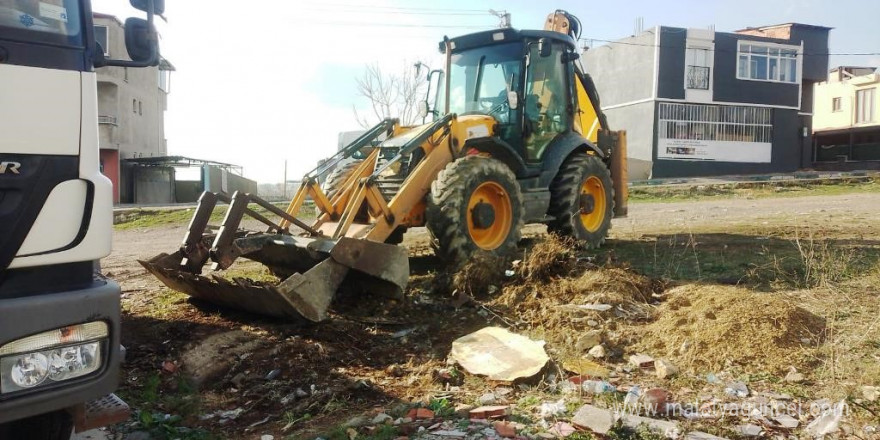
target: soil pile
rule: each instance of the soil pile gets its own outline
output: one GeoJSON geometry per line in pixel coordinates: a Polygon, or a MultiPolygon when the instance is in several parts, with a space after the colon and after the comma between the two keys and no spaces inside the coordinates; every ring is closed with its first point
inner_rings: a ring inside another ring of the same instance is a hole
{"type": "Polygon", "coordinates": [[[756,371],[783,372],[791,366],[806,367],[810,363],[812,348],[816,340],[820,340],[826,326],[823,319],[773,293],[761,293],[735,287],[708,285],[687,285],[668,290],[666,301],[657,309],[657,320],[647,326],[636,329],[634,339],[635,347],[655,357],[668,357],[682,367],[698,373],[716,371],[733,366],[743,367],[756,371]]]}

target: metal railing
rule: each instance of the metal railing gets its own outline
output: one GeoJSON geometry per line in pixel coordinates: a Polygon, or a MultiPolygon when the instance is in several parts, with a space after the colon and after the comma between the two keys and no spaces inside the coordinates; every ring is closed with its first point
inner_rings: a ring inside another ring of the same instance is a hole
{"type": "Polygon", "coordinates": [[[710,69],[709,67],[697,66],[692,66],[688,65],[686,74],[687,84],[687,89],[693,89],[708,90],[710,81],[709,79],[710,69]]]}

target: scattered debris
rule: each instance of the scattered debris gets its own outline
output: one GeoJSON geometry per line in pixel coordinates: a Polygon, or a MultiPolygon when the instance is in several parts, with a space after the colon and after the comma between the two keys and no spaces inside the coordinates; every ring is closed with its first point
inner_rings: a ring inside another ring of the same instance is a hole
{"type": "Polygon", "coordinates": [[[752,424],[746,424],[744,425],[738,425],[734,427],[734,430],[741,435],[745,437],[756,437],[760,436],[763,430],[760,426],[752,424]]]}
{"type": "Polygon", "coordinates": [[[270,381],[274,380],[279,377],[281,373],[281,369],[273,369],[265,376],[265,380],[270,381]]]}
{"type": "Polygon", "coordinates": [[[470,418],[475,419],[489,419],[501,417],[508,415],[510,407],[508,406],[482,406],[477,408],[470,410],[470,418]]]}
{"type": "Polygon", "coordinates": [[[876,402],[880,396],[880,387],[874,386],[862,386],[862,394],[864,399],[870,402],[876,402]]]}
{"type": "Polygon", "coordinates": [[[818,437],[834,433],[839,429],[841,420],[846,409],[846,401],[841,401],[833,407],[825,409],[822,414],[806,426],[805,431],[809,436],[818,437]]]}
{"type": "Polygon", "coordinates": [[[741,398],[749,397],[750,392],[746,384],[742,382],[736,381],[737,382],[732,382],[725,387],[725,392],[729,395],[741,398]]]}
{"type": "Polygon", "coordinates": [[[572,419],[572,423],[576,426],[586,429],[598,434],[606,434],[614,427],[616,420],[614,413],[610,410],[596,407],[592,405],[584,405],[576,412],[572,419]]]}
{"type": "Polygon", "coordinates": [[[498,327],[487,327],[453,341],[449,357],[459,363],[464,369],[473,374],[486,376],[492,380],[505,381],[510,382],[517,379],[534,376],[545,366],[549,359],[544,349],[544,342],[533,340],[498,327]]]}
{"type": "Polygon", "coordinates": [[[540,418],[545,419],[554,418],[563,415],[566,411],[565,399],[561,399],[555,402],[545,402],[541,404],[540,409],[540,418]]]}
{"type": "Polygon", "coordinates": [[[655,362],[654,366],[656,374],[658,378],[663,379],[669,378],[676,375],[679,371],[678,367],[669,361],[664,359],[660,359],[655,362]]]}
{"type": "Polygon", "coordinates": [[[479,399],[481,405],[491,405],[495,403],[496,403],[497,399],[494,393],[486,393],[482,395],[481,395],[479,399]]]}
{"type": "Polygon", "coordinates": [[[793,429],[798,427],[800,423],[798,419],[791,416],[787,414],[779,414],[772,419],[784,428],[789,429],[793,429]]]}
{"type": "Polygon", "coordinates": [[[575,373],[581,376],[600,377],[598,378],[608,377],[610,370],[595,362],[585,359],[574,359],[565,361],[562,365],[565,370],[575,373]]]}
{"type": "Polygon", "coordinates": [[[516,436],[517,429],[512,423],[504,421],[496,421],[493,426],[497,433],[502,437],[508,438],[512,438],[516,436]]]}
{"type": "Polygon", "coordinates": [[[596,345],[589,350],[588,355],[594,358],[599,359],[604,359],[607,355],[605,347],[602,345],[596,345]]]}
{"type": "Polygon", "coordinates": [[[644,369],[652,368],[654,365],[654,360],[652,357],[642,354],[636,354],[629,357],[629,363],[634,367],[644,369]]]}
{"type": "Polygon", "coordinates": [[[797,369],[792,368],[787,374],[784,378],[784,382],[795,383],[802,383],[805,379],[804,375],[796,370],[797,369]]]}
{"type": "Polygon", "coordinates": [[[579,337],[575,345],[577,352],[584,352],[590,350],[591,348],[601,344],[602,342],[602,330],[589,330],[579,337]]]}

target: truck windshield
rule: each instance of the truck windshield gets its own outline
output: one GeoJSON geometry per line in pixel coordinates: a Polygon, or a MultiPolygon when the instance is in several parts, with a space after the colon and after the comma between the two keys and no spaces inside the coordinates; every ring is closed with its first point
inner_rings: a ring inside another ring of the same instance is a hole
{"type": "Polygon", "coordinates": [[[521,43],[517,42],[489,46],[467,50],[452,55],[450,73],[450,112],[460,114],[485,114],[495,117],[499,123],[507,123],[513,120],[507,100],[508,87],[515,89],[520,77],[521,67],[523,56],[521,43]]]}
{"type": "Polygon", "coordinates": [[[59,40],[69,41],[71,37],[79,37],[81,30],[80,8],[78,0],[0,0],[0,32],[9,32],[18,35],[29,35],[38,40],[59,40]]]}

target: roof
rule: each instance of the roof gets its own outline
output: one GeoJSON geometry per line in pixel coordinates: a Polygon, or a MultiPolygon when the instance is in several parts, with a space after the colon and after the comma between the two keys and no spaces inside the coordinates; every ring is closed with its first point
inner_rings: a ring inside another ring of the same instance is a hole
{"type": "Polygon", "coordinates": [[[119,26],[124,26],[123,22],[117,17],[115,15],[97,12],[93,12],[93,18],[106,19],[115,21],[119,26]]]}
{"type": "Polygon", "coordinates": [[[742,29],[734,31],[734,32],[738,32],[754,30],[762,30],[778,28],[785,27],[798,27],[815,29],[820,30],[831,30],[834,28],[818,25],[813,25],[793,22],[784,23],[764,26],[749,27],[742,29]]]}
{"type": "MultiPolygon", "coordinates": [[[[534,39],[547,38],[563,42],[573,48],[577,47],[575,41],[569,36],[560,32],[541,30],[520,30],[508,28],[483,31],[459,36],[449,39],[454,43],[452,52],[457,52],[476,47],[480,47],[527,39],[534,39]],[[497,38],[500,33],[503,37],[497,38]]],[[[439,48],[441,52],[445,51],[444,41],[439,42],[439,48]]]]}
{"type": "Polygon", "coordinates": [[[183,156],[157,156],[153,157],[147,157],[124,159],[125,162],[135,163],[140,165],[149,166],[157,166],[186,167],[193,166],[210,165],[227,168],[240,169],[240,165],[231,164],[227,163],[191,158],[183,156]]]}

